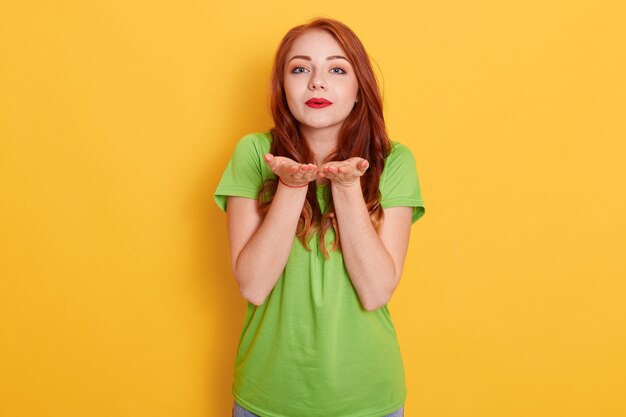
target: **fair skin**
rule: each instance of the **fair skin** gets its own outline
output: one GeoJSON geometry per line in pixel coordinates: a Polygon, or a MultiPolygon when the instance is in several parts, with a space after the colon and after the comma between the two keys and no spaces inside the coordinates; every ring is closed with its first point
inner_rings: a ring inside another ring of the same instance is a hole
{"type": "Polygon", "coordinates": [[[261,216],[255,199],[232,196],[228,197],[228,227],[231,251],[231,266],[243,296],[254,305],[261,305],[273,288],[285,267],[294,239],[297,225],[306,197],[308,183],[312,181],[323,182],[329,181],[340,234],[342,253],[346,268],[363,307],[369,311],[385,306],[399,283],[408,247],[412,210],[409,206],[384,209],[384,221],[377,234],[372,224],[362,193],[360,178],[370,166],[366,160],[356,157],[343,161],[322,162],[334,151],[343,122],[353,108],[358,92],[358,83],[352,67],[341,47],[329,33],[312,29],[298,37],[289,52],[285,72],[284,88],[290,110],[296,119],[315,157],[317,164],[300,164],[288,158],[267,154],[265,158],[267,164],[280,179],[276,193],[265,217],[261,216]],[[311,107],[305,103],[312,98],[323,98],[333,103],[325,107],[311,107]]]}

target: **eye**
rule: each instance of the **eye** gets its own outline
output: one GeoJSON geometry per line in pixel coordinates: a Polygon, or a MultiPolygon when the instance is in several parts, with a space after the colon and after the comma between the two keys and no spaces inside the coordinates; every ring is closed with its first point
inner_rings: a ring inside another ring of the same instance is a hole
{"type": "Polygon", "coordinates": [[[331,73],[340,74],[346,74],[346,72],[343,68],[339,67],[334,67],[330,69],[331,73]]]}
{"type": "Polygon", "coordinates": [[[304,73],[308,71],[305,67],[300,66],[296,66],[291,69],[291,73],[298,74],[304,73]]]}

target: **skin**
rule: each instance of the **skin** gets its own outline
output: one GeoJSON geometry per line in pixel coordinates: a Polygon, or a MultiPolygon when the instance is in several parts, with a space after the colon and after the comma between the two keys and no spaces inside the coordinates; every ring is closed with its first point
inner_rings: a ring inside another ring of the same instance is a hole
{"type": "Polygon", "coordinates": [[[261,305],[274,286],[286,264],[295,234],[297,225],[306,197],[308,182],[330,182],[340,235],[343,258],[349,275],[363,307],[370,312],[387,304],[399,283],[408,247],[412,210],[409,206],[384,209],[384,221],[378,233],[372,225],[362,193],[360,178],[370,166],[365,159],[356,157],[345,160],[322,163],[337,145],[340,128],[353,107],[358,94],[358,82],[349,61],[338,57],[347,55],[330,34],[319,30],[311,30],[300,36],[289,51],[285,74],[284,88],[290,111],[298,121],[318,164],[301,164],[285,157],[265,155],[265,162],[280,179],[275,196],[265,217],[260,214],[255,199],[228,196],[228,225],[231,253],[231,266],[242,295],[253,304],[261,305]],[[313,97],[322,97],[332,102],[331,106],[319,109],[310,108],[304,102],[313,97]]]}

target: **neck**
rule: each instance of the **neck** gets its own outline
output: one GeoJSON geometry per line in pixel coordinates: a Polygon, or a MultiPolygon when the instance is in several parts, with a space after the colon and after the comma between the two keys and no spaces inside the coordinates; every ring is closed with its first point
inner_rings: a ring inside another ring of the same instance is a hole
{"type": "Polygon", "coordinates": [[[320,164],[336,149],[338,142],[341,125],[320,129],[313,129],[305,126],[301,126],[301,131],[315,157],[316,163],[320,164]]]}

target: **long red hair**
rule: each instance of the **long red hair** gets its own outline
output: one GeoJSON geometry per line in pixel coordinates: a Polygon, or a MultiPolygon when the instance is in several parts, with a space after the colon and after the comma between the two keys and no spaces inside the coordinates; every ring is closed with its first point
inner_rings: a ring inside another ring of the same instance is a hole
{"type": "MultiPolygon", "coordinates": [[[[378,229],[383,219],[383,212],[380,203],[379,183],[385,160],[391,149],[391,143],[387,134],[383,114],[381,94],[365,48],[354,32],[346,25],[336,20],[325,18],[317,18],[306,24],[297,26],[288,31],[280,43],[275,56],[271,77],[270,94],[270,106],[275,126],[271,130],[272,137],[271,154],[288,157],[300,163],[315,163],[314,156],[299,128],[299,123],[290,112],[284,90],[284,72],[288,53],[295,40],[305,32],[314,29],[326,31],[338,42],[352,66],[358,82],[357,102],[344,122],[340,131],[336,150],[324,161],[343,160],[353,157],[360,157],[369,161],[369,168],[360,179],[364,197],[373,225],[378,229]]],[[[336,250],[340,248],[339,231],[330,192],[326,196],[326,213],[322,213],[317,201],[315,182],[311,182],[299,221],[296,235],[305,247],[310,250],[308,242],[314,233],[320,233],[319,244],[325,259],[329,256],[324,239],[327,231],[331,226],[334,230],[336,238],[330,250],[336,250]]],[[[277,187],[277,180],[267,180],[258,194],[259,207],[266,212],[277,187]]]]}

